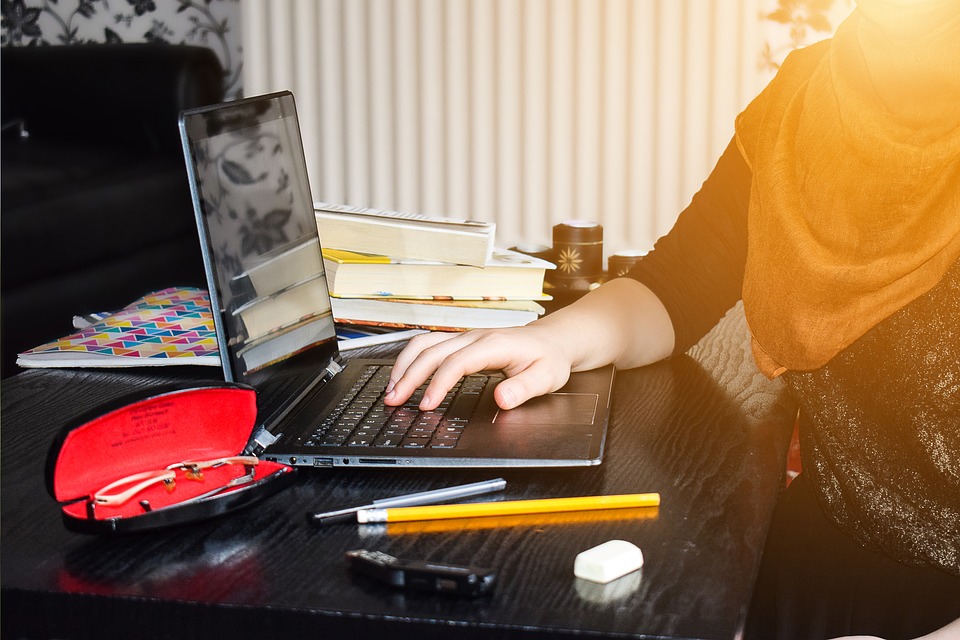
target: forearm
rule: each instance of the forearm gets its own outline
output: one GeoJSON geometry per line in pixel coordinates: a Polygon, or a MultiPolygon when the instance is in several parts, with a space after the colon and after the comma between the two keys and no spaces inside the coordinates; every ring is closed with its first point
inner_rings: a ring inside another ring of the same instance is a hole
{"type": "Polygon", "coordinates": [[[608,282],[572,304],[544,317],[536,323],[536,328],[549,330],[552,340],[570,363],[573,371],[589,370],[611,363],[622,369],[645,365],[664,359],[672,353],[674,345],[674,331],[670,317],[660,300],[643,284],[633,279],[619,278],[608,282]]]}
{"type": "Polygon", "coordinates": [[[414,337],[397,359],[384,401],[392,406],[404,402],[419,385],[432,375],[420,404],[422,410],[434,409],[448,390],[464,375],[487,369],[501,369],[508,377],[496,386],[495,397],[500,407],[510,409],[533,397],[556,390],[565,384],[571,372],[595,368],[612,363],[621,368],[640,366],[668,357],[673,348],[673,329],[668,313],[655,295],[644,285],[634,280],[618,279],[607,283],[573,304],[526,326],[499,330],[477,330],[454,334],[431,333],[414,337]]]}

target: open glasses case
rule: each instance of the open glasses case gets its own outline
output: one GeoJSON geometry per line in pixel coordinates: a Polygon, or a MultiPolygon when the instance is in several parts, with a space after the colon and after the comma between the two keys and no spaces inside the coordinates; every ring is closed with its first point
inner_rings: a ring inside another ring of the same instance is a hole
{"type": "Polygon", "coordinates": [[[68,529],[88,533],[131,533],[193,522],[231,512],[253,504],[287,487],[293,480],[294,468],[241,454],[254,427],[257,411],[255,390],[248,386],[218,381],[207,383],[176,384],[135,393],[78,418],[65,426],[52,443],[47,459],[46,480],[49,493],[62,505],[63,522],[68,529]]]}

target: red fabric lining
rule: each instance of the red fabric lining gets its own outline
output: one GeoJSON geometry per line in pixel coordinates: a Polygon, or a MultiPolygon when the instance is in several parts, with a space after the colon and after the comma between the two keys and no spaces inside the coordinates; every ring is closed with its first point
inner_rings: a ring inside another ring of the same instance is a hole
{"type": "MultiPolygon", "coordinates": [[[[151,509],[158,509],[180,503],[223,486],[232,479],[244,476],[248,470],[242,465],[234,464],[203,470],[203,480],[198,481],[187,479],[182,469],[177,472],[174,491],[168,492],[162,483],[155,484],[138,493],[125,503],[117,506],[97,504],[94,510],[94,519],[101,520],[111,518],[136,516],[146,512],[140,501],[147,500],[151,509]]],[[[84,519],[89,517],[87,500],[67,504],[63,510],[72,517],[84,519]]],[[[272,474],[284,465],[262,461],[256,466],[253,482],[272,474]]]]}
{"type": "MultiPolygon", "coordinates": [[[[57,457],[53,481],[54,497],[61,502],[83,498],[120,478],[144,471],[158,470],[185,460],[201,460],[237,455],[246,443],[256,419],[256,396],[252,389],[210,387],[177,391],[140,401],[98,417],[71,431],[65,439],[57,457]]],[[[214,476],[243,473],[243,466],[230,465],[222,468],[205,470],[208,475],[205,483],[178,479],[176,492],[169,494],[161,487],[152,487],[132,502],[140,513],[139,499],[157,500],[157,505],[167,504],[210,490],[214,476]]],[[[272,464],[269,471],[262,462],[258,467],[257,476],[267,475],[279,467],[272,464]]]]}

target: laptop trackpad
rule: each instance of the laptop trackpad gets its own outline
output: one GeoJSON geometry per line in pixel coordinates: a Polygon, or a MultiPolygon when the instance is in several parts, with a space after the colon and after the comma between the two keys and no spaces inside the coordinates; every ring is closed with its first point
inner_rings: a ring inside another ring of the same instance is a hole
{"type": "Polygon", "coordinates": [[[554,425],[593,424],[598,406],[598,395],[589,393],[550,393],[530,400],[518,407],[510,410],[499,410],[493,421],[497,425],[554,425]]]}

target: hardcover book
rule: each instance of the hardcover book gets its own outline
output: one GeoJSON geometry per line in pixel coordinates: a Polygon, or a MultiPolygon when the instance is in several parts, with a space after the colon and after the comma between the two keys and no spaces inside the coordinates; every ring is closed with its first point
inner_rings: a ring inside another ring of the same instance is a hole
{"type": "Polygon", "coordinates": [[[332,298],[332,305],[335,321],[343,323],[453,331],[469,329],[520,326],[530,323],[544,313],[544,308],[535,302],[523,300],[511,301],[468,301],[358,298],[332,298]]]}
{"type": "Polygon", "coordinates": [[[544,274],[555,265],[543,260],[506,249],[496,249],[483,268],[456,264],[405,259],[374,254],[328,249],[324,248],[323,259],[331,295],[339,297],[396,297],[403,298],[442,297],[468,299],[519,299],[534,300],[543,298],[544,274]]]}
{"type": "Polygon", "coordinates": [[[371,253],[403,258],[479,266],[486,265],[494,250],[495,224],[471,220],[429,216],[321,203],[315,203],[314,207],[321,242],[324,248],[371,253]]]}

